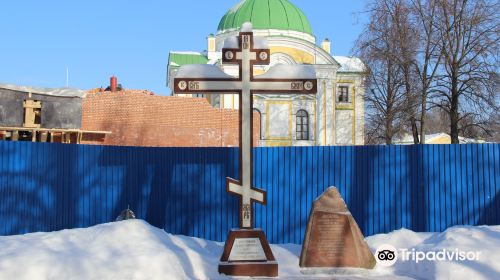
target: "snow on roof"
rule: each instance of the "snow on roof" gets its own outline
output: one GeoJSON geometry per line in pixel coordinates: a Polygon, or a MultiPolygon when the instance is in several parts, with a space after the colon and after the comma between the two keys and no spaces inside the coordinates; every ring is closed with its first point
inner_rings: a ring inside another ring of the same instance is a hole
{"type": "Polygon", "coordinates": [[[231,79],[235,77],[226,74],[218,67],[214,65],[200,64],[196,64],[194,65],[184,65],[180,67],[175,77],[178,78],[207,78],[212,79],[216,78],[231,79]]]}
{"type": "Polygon", "coordinates": [[[203,53],[186,51],[185,52],[181,51],[172,51],[169,55],[169,65],[172,66],[177,67],[188,64],[206,64],[208,61],[208,59],[203,53]]]}
{"type": "Polygon", "coordinates": [[[217,64],[220,60],[219,58],[213,58],[215,59],[211,59],[206,63],[208,64],[213,65],[217,64]]]}
{"type": "Polygon", "coordinates": [[[355,57],[337,56],[333,56],[333,57],[341,66],[338,71],[339,72],[365,72],[366,68],[364,64],[359,58],[355,57]]]}
{"type": "Polygon", "coordinates": [[[71,88],[39,88],[27,86],[19,86],[11,84],[4,84],[0,83],[0,89],[6,89],[10,90],[23,92],[36,94],[63,97],[77,97],[81,98],[85,97],[85,93],[83,90],[71,88]]]}
{"type": "Polygon", "coordinates": [[[261,79],[316,79],[316,73],[313,67],[306,65],[293,65],[277,64],[269,69],[266,73],[255,77],[261,79]]]}
{"type": "Polygon", "coordinates": [[[190,51],[171,51],[172,54],[176,54],[191,55],[204,55],[200,52],[190,51]]]}

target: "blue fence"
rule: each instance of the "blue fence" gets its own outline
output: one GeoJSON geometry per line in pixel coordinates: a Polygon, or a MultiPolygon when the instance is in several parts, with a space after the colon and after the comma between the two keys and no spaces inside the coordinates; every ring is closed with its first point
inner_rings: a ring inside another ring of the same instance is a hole
{"type": "MultiPolygon", "coordinates": [[[[22,142],[0,142],[0,234],[5,235],[83,227],[112,221],[128,204],[138,217],[171,233],[224,241],[230,228],[237,226],[238,199],[225,193],[225,176],[238,177],[238,150],[231,148],[147,148],[71,145],[22,142]]],[[[329,186],[337,186],[365,235],[387,232],[404,227],[417,231],[442,231],[453,225],[500,224],[500,144],[486,144],[480,145],[376,146],[354,147],[296,147],[255,149],[255,185],[268,191],[268,206],[256,205],[256,226],[264,229],[270,241],[274,243],[301,243],[312,202],[329,186]]]]}

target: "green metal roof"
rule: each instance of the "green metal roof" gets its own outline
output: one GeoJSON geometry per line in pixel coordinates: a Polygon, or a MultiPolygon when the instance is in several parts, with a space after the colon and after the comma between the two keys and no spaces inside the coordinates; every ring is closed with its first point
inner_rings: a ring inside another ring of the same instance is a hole
{"type": "Polygon", "coordinates": [[[222,33],[226,31],[237,30],[241,27],[244,22],[251,22],[254,29],[272,29],[297,31],[306,33],[313,35],[312,29],[308,20],[301,10],[287,0],[243,0],[226,13],[221,20],[218,27],[218,32],[222,33]]]}
{"type": "Polygon", "coordinates": [[[169,65],[172,66],[180,66],[188,64],[207,64],[208,62],[208,58],[202,54],[201,53],[189,52],[171,52],[169,56],[169,65]]]}

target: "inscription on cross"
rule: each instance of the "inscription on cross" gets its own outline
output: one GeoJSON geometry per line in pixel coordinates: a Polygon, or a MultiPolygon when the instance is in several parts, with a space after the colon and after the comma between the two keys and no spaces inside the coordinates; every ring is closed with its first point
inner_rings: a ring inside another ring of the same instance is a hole
{"type": "Polygon", "coordinates": [[[227,191],[240,197],[239,226],[243,229],[254,229],[253,201],[266,205],[266,192],[253,186],[252,178],[253,164],[252,154],[253,116],[253,94],[257,93],[274,94],[315,94],[317,90],[317,82],[314,70],[308,66],[296,65],[280,65],[270,68],[267,73],[259,76],[254,76],[254,65],[270,65],[270,50],[262,39],[254,37],[250,23],[244,24],[238,37],[226,39],[222,53],[222,63],[227,64],[235,64],[239,66],[239,77],[233,77],[226,74],[215,65],[187,65],[180,68],[174,80],[174,92],[179,93],[201,93],[210,94],[233,93],[239,94],[240,136],[240,181],[228,177],[226,184],[227,191]]]}

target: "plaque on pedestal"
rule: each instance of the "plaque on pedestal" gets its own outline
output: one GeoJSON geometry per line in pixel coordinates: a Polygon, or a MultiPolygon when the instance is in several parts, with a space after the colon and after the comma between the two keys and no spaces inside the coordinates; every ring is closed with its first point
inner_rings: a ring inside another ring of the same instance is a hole
{"type": "Polygon", "coordinates": [[[261,229],[252,229],[250,230],[241,229],[230,231],[228,238],[225,244],[224,250],[219,263],[219,273],[235,276],[258,276],[273,277],[278,276],[278,264],[275,259],[264,233],[261,229]]]}
{"type": "Polygon", "coordinates": [[[358,226],[336,188],[332,187],[323,193],[321,197],[314,202],[309,218],[307,229],[300,258],[300,267],[331,268],[346,268],[346,267],[371,269],[375,266],[376,261],[369,248],[358,226]]]}

